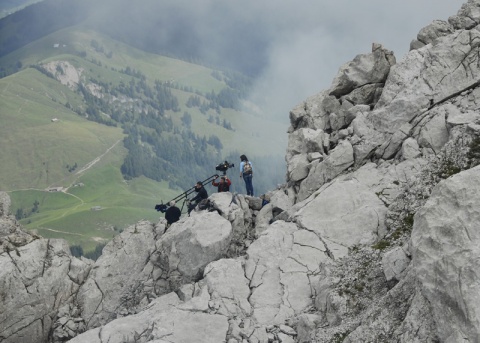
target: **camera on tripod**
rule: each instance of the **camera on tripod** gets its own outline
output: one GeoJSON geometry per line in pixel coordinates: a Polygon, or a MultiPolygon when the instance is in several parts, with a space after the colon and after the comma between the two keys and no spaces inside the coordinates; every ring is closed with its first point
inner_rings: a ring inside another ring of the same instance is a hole
{"type": "Polygon", "coordinates": [[[217,165],[215,169],[219,171],[222,171],[224,175],[228,169],[234,167],[234,164],[230,164],[228,161],[224,161],[224,162],[217,165]]]}
{"type": "Polygon", "coordinates": [[[168,208],[168,206],[164,204],[158,204],[155,206],[155,210],[157,210],[159,212],[165,213],[168,208]]]}
{"type": "MultiPolygon", "coordinates": [[[[164,204],[163,203],[155,205],[155,210],[159,212],[165,213],[169,207],[168,203],[169,204],[173,201],[177,202],[183,199],[184,201],[181,210],[183,210],[183,206],[186,202],[188,207],[189,203],[190,205],[190,201],[188,198],[189,195],[196,191],[196,187],[194,186],[174,198],[166,204],[164,204]]],[[[224,176],[226,176],[226,172],[229,168],[233,168],[235,164],[227,162],[229,161],[224,161],[216,166],[216,171],[222,171],[224,176]]],[[[213,181],[219,177],[219,174],[215,174],[200,182],[202,186],[213,181]]]]}

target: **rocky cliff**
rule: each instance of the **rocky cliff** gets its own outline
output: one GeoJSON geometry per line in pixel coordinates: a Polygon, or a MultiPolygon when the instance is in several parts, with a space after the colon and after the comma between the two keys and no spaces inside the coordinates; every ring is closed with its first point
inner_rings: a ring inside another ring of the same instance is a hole
{"type": "Polygon", "coordinates": [[[290,112],[286,184],[267,195],[271,202],[263,207],[259,198],[221,193],[211,195],[212,210],[194,212],[165,230],[165,221],[137,223],[110,242],[96,262],[73,257],[62,240],[48,240],[25,233],[9,214],[9,200],[5,193],[0,193],[0,341],[9,343],[30,342],[205,342],[252,343],[285,342],[480,342],[480,166],[480,4],[480,0],[469,0],[448,22],[436,21],[421,30],[404,59],[397,62],[392,53],[376,43],[369,54],[360,55],[341,67],[330,88],[304,101],[290,112]]]}

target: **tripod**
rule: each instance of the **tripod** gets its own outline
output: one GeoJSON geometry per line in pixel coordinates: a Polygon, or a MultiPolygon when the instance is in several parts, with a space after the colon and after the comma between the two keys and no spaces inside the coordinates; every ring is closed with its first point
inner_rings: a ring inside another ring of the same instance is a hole
{"type": "MultiPolygon", "coordinates": [[[[195,185],[187,190],[176,197],[167,202],[167,204],[163,204],[163,200],[161,204],[157,204],[155,207],[156,210],[160,212],[165,213],[168,208],[168,204],[173,201],[177,202],[183,200],[183,201],[181,209],[182,213],[183,211],[184,206],[187,201],[187,197],[195,191],[195,185]]],[[[218,177],[218,174],[214,174],[201,182],[202,186],[208,183],[209,183],[218,177]]]]}

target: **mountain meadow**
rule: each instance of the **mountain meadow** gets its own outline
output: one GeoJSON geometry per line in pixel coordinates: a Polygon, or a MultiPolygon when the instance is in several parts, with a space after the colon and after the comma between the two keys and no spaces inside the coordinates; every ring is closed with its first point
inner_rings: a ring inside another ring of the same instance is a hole
{"type": "MultiPolygon", "coordinates": [[[[143,219],[156,222],[162,214],[154,210],[155,204],[173,199],[192,187],[196,181],[221,173],[214,168],[225,160],[236,165],[226,172],[233,180],[232,192],[245,192],[243,181],[238,176],[239,155],[246,154],[252,161],[256,171],[254,185],[258,196],[285,181],[284,155],[287,135],[273,135],[268,132],[286,132],[287,124],[262,111],[261,106],[249,100],[254,76],[242,72],[141,50],[94,29],[85,23],[77,23],[28,40],[18,47],[12,47],[0,56],[0,189],[8,192],[12,200],[12,211],[21,224],[46,238],[65,238],[79,253],[93,253],[126,227],[143,219]]],[[[7,23],[11,18],[7,15],[0,26],[3,38],[9,35],[11,43],[19,30],[7,23]]],[[[217,191],[211,186],[206,185],[208,193],[217,191]]]]}

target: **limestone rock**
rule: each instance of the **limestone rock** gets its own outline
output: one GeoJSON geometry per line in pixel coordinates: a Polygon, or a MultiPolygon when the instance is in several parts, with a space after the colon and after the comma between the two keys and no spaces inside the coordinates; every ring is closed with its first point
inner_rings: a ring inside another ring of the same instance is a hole
{"type": "Polygon", "coordinates": [[[414,159],[420,156],[421,154],[418,143],[415,139],[411,138],[407,138],[402,144],[401,153],[403,158],[406,159],[414,159]]]}
{"type": "Polygon", "coordinates": [[[306,154],[299,154],[292,157],[289,161],[287,168],[288,178],[292,181],[300,181],[307,177],[309,172],[310,166],[308,159],[306,154]]]}
{"type": "Polygon", "coordinates": [[[435,43],[436,39],[451,34],[454,30],[453,26],[449,23],[442,20],[434,20],[431,24],[421,29],[417,36],[417,42],[421,44],[419,46],[414,42],[411,43],[411,48],[419,48],[431,43],[435,43]]]}
{"type": "Polygon", "coordinates": [[[8,216],[10,213],[11,200],[7,193],[2,191],[0,191],[0,218],[2,218],[8,216]]]}
{"type": "Polygon", "coordinates": [[[248,299],[250,295],[249,281],[245,276],[241,261],[229,259],[224,259],[209,264],[205,269],[204,276],[211,297],[211,301],[218,304],[216,313],[231,317],[249,317],[252,309],[248,299]]]}
{"type": "Polygon", "coordinates": [[[319,268],[320,264],[329,260],[326,254],[323,244],[315,234],[304,230],[298,230],[295,224],[276,221],[250,246],[247,252],[247,259],[245,267],[245,275],[249,279],[252,292],[249,300],[253,310],[253,316],[260,325],[269,323],[282,324],[288,318],[312,305],[310,282],[316,279],[311,273],[319,268]]]}
{"type": "Polygon", "coordinates": [[[385,49],[380,45],[373,44],[372,53],[356,56],[353,61],[348,63],[342,67],[333,82],[331,88],[331,94],[337,97],[348,94],[355,89],[368,84],[385,82],[389,72],[390,68],[395,62],[392,52],[385,49]]]}
{"type": "Polygon", "coordinates": [[[323,100],[328,96],[327,91],[325,91],[310,97],[290,111],[290,119],[291,127],[288,131],[292,132],[297,129],[304,128],[309,128],[315,130],[319,129],[324,131],[330,128],[328,117],[328,113],[321,105],[323,100]]]}
{"type": "Polygon", "coordinates": [[[387,252],[383,257],[382,263],[385,275],[387,281],[394,280],[394,279],[398,281],[401,279],[401,275],[406,269],[410,263],[410,259],[405,252],[401,247],[397,247],[387,252]]]}
{"type": "Polygon", "coordinates": [[[142,299],[152,297],[154,293],[153,285],[148,283],[148,277],[152,270],[152,265],[148,263],[150,256],[155,249],[155,231],[153,225],[148,222],[140,222],[128,228],[105,246],[101,256],[96,262],[88,278],[78,292],[77,300],[82,310],[82,315],[89,328],[100,326],[118,317],[137,312],[136,308],[141,304],[142,299]]]}
{"type": "Polygon", "coordinates": [[[19,247],[23,246],[41,237],[28,232],[21,227],[10,213],[11,200],[8,194],[0,191],[0,254],[6,252],[15,251],[19,247]]]}
{"type": "Polygon", "coordinates": [[[356,244],[372,244],[385,234],[385,217],[387,209],[381,200],[370,189],[354,180],[341,182],[333,182],[316,195],[314,199],[295,214],[295,220],[302,227],[318,234],[326,244],[332,256],[339,258],[346,254],[346,249],[356,244]]]}
{"type": "Polygon", "coordinates": [[[312,152],[319,152],[323,154],[325,150],[324,144],[326,136],[327,136],[322,129],[315,130],[308,128],[303,128],[293,132],[289,137],[288,142],[287,154],[290,158],[297,154],[306,154],[312,152]]]}
{"type": "Polygon", "coordinates": [[[449,137],[448,129],[446,123],[446,118],[448,115],[447,109],[450,108],[447,106],[443,106],[434,109],[419,123],[418,128],[414,134],[418,140],[419,146],[432,149],[435,153],[440,151],[448,141],[449,137]]]}
{"type": "Polygon", "coordinates": [[[458,30],[461,29],[472,29],[480,23],[480,12],[478,3],[474,0],[469,0],[463,4],[461,8],[456,15],[452,16],[448,19],[448,22],[453,25],[454,28],[458,30]]]}
{"type": "Polygon", "coordinates": [[[215,212],[209,212],[203,211],[198,213],[195,217],[189,217],[181,224],[167,231],[156,243],[156,250],[152,256],[151,260],[155,267],[159,269],[159,275],[156,280],[157,284],[157,288],[156,292],[162,294],[169,291],[178,289],[182,284],[191,282],[200,279],[203,274],[204,269],[209,263],[217,260],[223,257],[226,253],[232,238],[232,226],[230,222],[215,212]]]}
{"type": "Polygon", "coordinates": [[[313,167],[306,179],[302,181],[298,195],[298,201],[301,201],[305,199],[321,186],[326,183],[332,180],[337,176],[348,168],[353,165],[354,161],[352,145],[347,141],[342,141],[335,149],[331,151],[329,156],[323,161],[313,167]]]}
{"type": "Polygon", "coordinates": [[[181,302],[175,293],[170,293],[155,300],[143,311],[134,315],[114,320],[102,327],[88,331],[67,342],[72,343],[80,343],[87,342],[91,343],[116,342],[146,341],[151,342],[169,342],[188,342],[195,338],[195,342],[204,343],[224,341],[227,334],[228,326],[227,317],[221,315],[198,312],[179,309],[181,302]]]}
{"type": "Polygon", "coordinates": [[[0,294],[0,336],[5,343],[16,343],[20,342],[31,343],[47,342],[53,327],[53,321],[61,306],[66,303],[72,301],[80,286],[77,282],[85,279],[91,267],[90,263],[81,261],[70,255],[70,248],[65,240],[54,240],[38,239],[28,244],[19,247],[13,252],[4,252],[0,254],[0,294]]]}
{"type": "Polygon", "coordinates": [[[432,305],[440,341],[456,341],[461,337],[468,341],[478,341],[480,337],[478,329],[480,325],[480,289],[478,265],[478,258],[480,254],[480,231],[478,225],[480,217],[480,166],[456,175],[442,182],[438,185],[425,205],[416,215],[412,234],[413,260],[417,277],[421,285],[422,292],[432,305]]]}

